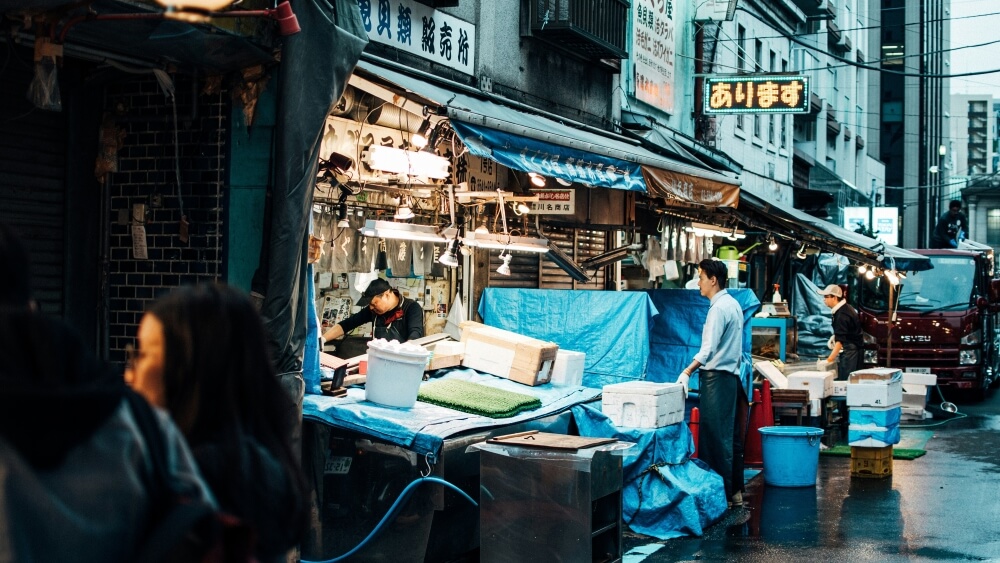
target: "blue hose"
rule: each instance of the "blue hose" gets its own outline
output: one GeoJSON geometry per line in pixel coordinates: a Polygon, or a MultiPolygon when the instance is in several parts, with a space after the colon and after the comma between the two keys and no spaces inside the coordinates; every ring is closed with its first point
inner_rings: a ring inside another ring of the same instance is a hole
{"type": "Polygon", "coordinates": [[[439,483],[457,492],[471,503],[478,508],[478,503],[462,490],[453,484],[443,479],[435,477],[420,477],[407,485],[396,500],[368,536],[348,552],[336,558],[320,561],[308,561],[303,559],[299,563],[333,563],[345,560],[359,551],[378,535],[389,522],[393,520],[414,490],[421,484],[427,482],[439,483]]]}

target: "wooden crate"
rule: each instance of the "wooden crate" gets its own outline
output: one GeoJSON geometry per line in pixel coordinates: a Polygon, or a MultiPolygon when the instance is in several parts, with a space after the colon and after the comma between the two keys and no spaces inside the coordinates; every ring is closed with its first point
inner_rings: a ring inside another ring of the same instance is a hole
{"type": "Polygon", "coordinates": [[[882,448],[851,447],[851,476],[862,478],[884,478],[892,476],[892,454],[893,446],[880,447],[882,448]]]}

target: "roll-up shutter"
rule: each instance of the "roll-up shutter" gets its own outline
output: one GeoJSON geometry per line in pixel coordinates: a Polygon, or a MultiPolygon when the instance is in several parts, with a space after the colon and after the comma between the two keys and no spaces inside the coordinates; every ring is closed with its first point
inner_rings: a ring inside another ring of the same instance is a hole
{"type": "Polygon", "coordinates": [[[54,112],[36,108],[26,99],[25,94],[32,79],[31,52],[27,50],[10,51],[8,47],[0,47],[0,57],[8,60],[0,76],[0,219],[22,237],[31,259],[34,296],[43,311],[58,316],[64,313],[64,278],[67,129],[65,112],[54,112]]]}
{"type": "MultiPolygon", "coordinates": [[[[595,256],[604,252],[606,248],[607,233],[603,231],[551,227],[545,229],[545,233],[550,242],[554,243],[575,261],[579,264],[588,258],[595,256]]],[[[605,268],[602,267],[595,271],[587,271],[592,277],[592,282],[579,282],[573,279],[555,263],[545,258],[542,262],[541,281],[539,287],[547,289],[580,289],[601,290],[605,288],[605,268]]]]}
{"type": "Polygon", "coordinates": [[[507,276],[498,274],[496,270],[502,263],[499,250],[489,250],[489,287],[523,288],[539,288],[539,270],[541,257],[535,253],[512,253],[512,258],[509,265],[511,274],[507,276]]]}

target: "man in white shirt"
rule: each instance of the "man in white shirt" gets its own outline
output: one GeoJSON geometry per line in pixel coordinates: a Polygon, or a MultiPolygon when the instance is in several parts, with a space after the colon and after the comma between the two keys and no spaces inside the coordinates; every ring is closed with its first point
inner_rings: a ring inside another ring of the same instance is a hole
{"type": "Polygon", "coordinates": [[[699,434],[699,458],[722,477],[730,507],[742,505],[743,477],[743,437],[748,403],[740,376],[744,327],[742,307],[722,286],[727,278],[727,267],[723,261],[707,259],[700,262],[699,287],[702,295],[710,299],[710,306],[703,330],[701,347],[690,364],[677,379],[687,389],[690,375],[699,368],[701,420],[699,434]]]}

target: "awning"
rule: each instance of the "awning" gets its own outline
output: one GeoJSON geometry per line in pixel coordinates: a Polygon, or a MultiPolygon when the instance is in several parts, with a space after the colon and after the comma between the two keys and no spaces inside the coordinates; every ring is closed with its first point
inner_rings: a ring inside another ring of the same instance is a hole
{"type": "Polygon", "coordinates": [[[932,265],[927,257],[854,232],[805,213],[792,207],[788,207],[767,201],[751,193],[742,191],[737,211],[741,220],[757,228],[778,232],[798,239],[811,246],[815,246],[825,251],[834,252],[855,260],[888,268],[895,266],[896,269],[912,271],[929,269],[932,265]]]}
{"type": "Polygon", "coordinates": [[[563,180],[592,186],[645,192],[652,196],[712,207],[737,204],[740,184],[737,179],[711,170],[675,161],[640,146],[639,141],[599,130],[568,119],[554,119],[495,101],[465,86],[418,78],[370,61],[361,61],[355,73],[390,83],[442,107],[450,119],[452,127],[472,154],[489,159],[521,172],[534,172],[563,180]]]}

